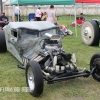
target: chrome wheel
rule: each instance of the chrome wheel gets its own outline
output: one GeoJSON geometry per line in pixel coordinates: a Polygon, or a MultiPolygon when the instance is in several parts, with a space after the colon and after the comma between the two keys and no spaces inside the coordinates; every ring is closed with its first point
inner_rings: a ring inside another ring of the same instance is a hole
{"type": "Polygon", "coordinates": [[[27,75],[28,82],[29,86],[29,90],[32,91],[34,90],[35,86],[34,80],[34,76],[32,70],[32,69],[33,68],[29,67],[27,75]]]}
{"type": "Polygon", "coordinates": [[[81,34],[82,42],[85,44],[90,45],[88,46],[98,45],[99,41],[99,35],[100,37],[99,32],[99,25],[95,22],[97,21],[92,20],[90,21],[85,21],[82,25],[81,30],[81,34]]]}
{"type": "Polygon", "coordinates": [[[26,66],[26,72],[25,73],[26,77],[26,81],[29,92],[31,95],[37,97],[41,95],[43,91],[43,85],[44,87],[43,79],[43,75],[41,69],[41,68],[38,62],[34,61],[29,61],[26,66]]]}
{"type": "Polygon", "coordinates": [[[92,31],[90,27],[88,25],[83,31],[83,35],[82,33],[84,41],[91,41],[91,38],[92,40],[94,36],[92,35],[92,31]]]}

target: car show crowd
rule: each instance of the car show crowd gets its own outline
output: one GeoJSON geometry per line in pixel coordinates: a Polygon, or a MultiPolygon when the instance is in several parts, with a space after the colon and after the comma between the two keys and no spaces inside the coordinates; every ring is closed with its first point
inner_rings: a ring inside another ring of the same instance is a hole
{"type": "MultiPolygon", "coordinates": [[[[42,7],[38,6],[35,12],[35,16],[31,19],[29,20],[36,21],[48,21],[59,26],[60,30],[60,34],[65,35],[63,36],[67,35],[71,35],[74,33],[70,30],[66,28],[68,27],[65,27],[68,25],[60,24],[57,20],[55,12],[54,5],[50,5],[49,9],[45,12],[41,12],[41,8],[42,7]]],[[[8,18],[5,14],[5,12],[2,12],[1,16],[0,17],[0,30],[3,30],[3,27],[9,23],[9,19],[8,18]]],[[[18,5],[15,5],[14,10],[13,8],[14,19],[15,23],[17,20],[18,22],[22,21],[20,17],[20,13],[21,13],[18,5]]]]}

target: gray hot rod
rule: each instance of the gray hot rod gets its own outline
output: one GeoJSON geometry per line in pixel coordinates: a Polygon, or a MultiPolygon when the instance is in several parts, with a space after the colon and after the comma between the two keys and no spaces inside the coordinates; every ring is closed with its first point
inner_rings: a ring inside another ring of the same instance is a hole
{"type": "Polygon", "coordinates": [[[57,81],[67,80],[70,79],[75,79],[73,78],[84,76],[82,77],[87,77],[92,74],[93,78],[97,80],[98,81],[100,81],[100,59],[100,55],[96,55],[91,58],[90,65],[90,70],[88,70],[84,69],[80,71],[76,64],[76,59],[75,54],[66,53],[63,49],[62,46],[62,40],[61,42],[62,36],[58,33],[60,33],[60,31],[59,27],[47,21],[34,21],[30,22],[11,22],[7,25],[4,27],[2,31],[0,31],[0,52],[4,52],[7,50],[18,60],[22,63],[22,66],[18,66],[21,68],[25,69],[25,73],[27,86],[29,90],[30,94],[36,97],[40,96],[42,94],[44,85],[44,79],[49,84],[53,83],[57,81]]]}

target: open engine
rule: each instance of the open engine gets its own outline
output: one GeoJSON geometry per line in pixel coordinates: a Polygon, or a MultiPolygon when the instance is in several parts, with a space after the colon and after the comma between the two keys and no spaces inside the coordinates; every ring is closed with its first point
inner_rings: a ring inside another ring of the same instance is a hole
{"type": "Polygon", "coordinates": [[[41,47],[47,50],[53,50],[51,51],[56,50],[57,50],[61,48],[62,46],[62,44],[61,39],[59,35],[54,35],[47,33],[46,33],[43,40],[44,40],[43,43],[43,47],[41,47]]]}
{"type": "Polygon", "coordinates": [[[44,51],[44,56],[45,54],[50,57],[47,58],[49,59],[46,59],[45,65],[44,63],[45,68],[44,70],[49,73],[55,73],[53,72],[57,73],[56,72],[66,71],[66,70],[71,72],[75,71],[73,72],[77,71],[76,62],[76,58],[74,54],[66,54],[64,50],[63,51],[62,46],[61,37],[58,35],[54,35],[47,33],[46,33],[43,40],[42,47],[41,47],[44,51]]]}

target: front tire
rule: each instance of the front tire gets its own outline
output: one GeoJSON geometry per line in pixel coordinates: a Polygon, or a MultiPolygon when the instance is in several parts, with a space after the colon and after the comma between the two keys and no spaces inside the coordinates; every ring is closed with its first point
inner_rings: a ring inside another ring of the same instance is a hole
{"type": "Polygon", "coordinates": [[[43,74],[42,74],[40,66],[38,62],[34,61],[29,61],[29,62],[26,66],[26,81],[29,91],[32,96],[38,97],[42,94],[44,85],[43,80],[43,74]]]}
{"type": "Polygon", "coordinates": [[[94,54],[91,59],[90,62],[90,70],[91,70],[96,67],[96,68],[92,74],[93,78],[98,81],[100,82],[100,53],[96,53],[98,54],[94,54]]]}
{"type": "Polygon", "coordinates": [[[99,30],[99,25],[95,22],[97,21],[92,20],[91,21],[87,21],[82,24],[81,31],[81,35],[82,41],[83,43],[88,45],[91,46],[99,45],[99,37],[100,37],[99,33],[100,35],[99,30]]]}

